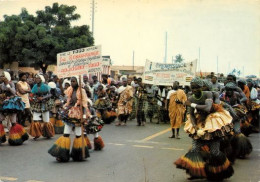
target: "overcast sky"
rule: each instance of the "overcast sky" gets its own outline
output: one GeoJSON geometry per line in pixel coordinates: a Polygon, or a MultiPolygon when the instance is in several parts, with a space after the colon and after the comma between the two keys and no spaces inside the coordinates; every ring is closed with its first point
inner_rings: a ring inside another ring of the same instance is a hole
{"type": "MultiPolygon", "coordinates": [[[[200,50],[200,69],[203,71],[217,71],[217,56],[218,58],[218,71],[227,74],[231,69],[235,68],[243,71],[243,66],[245,71],[245,75],[252,74],[259,75],[260,71],[260,0],[163,0],[96,0],[96,5],[94,35],[96,45],[102,45],[102,51],[103,55],[110,55],[114,65],[132,65],[133,51],[135,52],[135,65],[144,65],[146,59],[157,62],[163,62],[165,54],[165,37],[166,31],[168,36],[168,49],[167,62],[170,63],[174,55],[181,54],[186,62],[199,58],[199,48],[200,50]]],[[[3,15],[19,14],[23,6],[33,15],[37,10],[42,10],[47,5],[51,6],[55,2],[62,4],[73,5],[77,6],[76,13],[81,14],[81,19],[72,25],[78,25],[87,24],[91,27],[91,0],[6,0],[0,0],[0,20],[3,20],[3,15]]]]}

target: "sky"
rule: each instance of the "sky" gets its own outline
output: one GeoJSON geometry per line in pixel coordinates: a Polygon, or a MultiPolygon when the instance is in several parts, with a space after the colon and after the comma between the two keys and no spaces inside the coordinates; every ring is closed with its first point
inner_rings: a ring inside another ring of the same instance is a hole
{"type": "MultiPolygon", "coordinates": [[[[259,76],[260,72],[260,0],[162,0],[95,0],[94,33],[95,45],[102,45],[102,55],[110,55],[114,65],[133,65],[133,51],[134,53],[134,65],[139,66],[144,66],[146,60],[157,62],[163,62],[165,57],[166,33],[167,31],[167,63],[171,63],[173,57],[180,53],[186,63],[196,59],[200,60],[197,71],[206,72],[217,72],[227,74],[234,68],[241,71],[244,76],[253,74],[259,76]]],[[[43,10],[45,6],[51,6],[55,1],[60,4],[73,5],[77,6],[76,13],[81,15],[81,19],[71,24],[76,25],[88,24],[92,29],[91,10],[91,6],[92,0],[0,0],[0,20],[3,20],[3,15],[19,14],[24,6],[32,15],[38,10],[43,10]]]]}

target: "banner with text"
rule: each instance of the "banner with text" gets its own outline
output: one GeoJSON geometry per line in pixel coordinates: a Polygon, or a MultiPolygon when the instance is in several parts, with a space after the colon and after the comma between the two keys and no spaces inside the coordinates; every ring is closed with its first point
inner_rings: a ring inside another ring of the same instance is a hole
{"type": "Polygon", "coordinates": [[[163,63],[153,62],[146,60],[145,69],[143,76],[143,82],[147,84],[161,85],[168,86],[172,86],[174,81],[178,81],[181,85],[189,85],[192,78],[195,77],[196,70],[197,64],[197,60],[185,63],[167,64],[163,63]]]}
{"type": "Polygon", "coordinates": [[[57,54],[57,74],[59,78],[69,77],[77,75],[89,74],[93,74],[97,73],[102,72],[102,60],[101,49],[101,45],[97,46],[95,46],[83,48],[78,49],[61,53],[57,54]]]}

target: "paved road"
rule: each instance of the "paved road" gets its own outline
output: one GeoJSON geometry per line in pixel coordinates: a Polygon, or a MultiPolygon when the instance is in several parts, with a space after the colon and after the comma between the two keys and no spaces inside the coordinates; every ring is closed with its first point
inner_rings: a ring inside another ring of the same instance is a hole
{"type": "MultiPolygon", "coordinates": [[[[59,163],[46,152],[60,135],[56,135],[53,139],[47,140],[42,138],[37,141],[30,139],[21,146],[10,146],[6,143],[0,146],[0,181],[31,182],[81,182],[85,181],[92,182],[182,182],[186,181],[187,176],[183,170],[176,169],[172,162],[187,151],[191,146],[191,139],[181,129],[181,140],[169,139],[170,133],[169,124],[159,124],[149,123],[145,126],[136,126],[136,121],[130,121],[127,126],[123,126],[117,127],[113,124],[105,126],[100,134],[103,138],[106,145],[103,151],[90,151],[91,157],[83,162],[77,162],[59,163]]],[[[254,150],[248,159],[242,160],[237,160],[234,166],[235,175],[226,181],[239,182],[256,182],[260,181],[260,134],[251,134],[250,139],[254,145],[254,150]]],[[[92,135],[89,139],[93,140],[92,135]]]]}

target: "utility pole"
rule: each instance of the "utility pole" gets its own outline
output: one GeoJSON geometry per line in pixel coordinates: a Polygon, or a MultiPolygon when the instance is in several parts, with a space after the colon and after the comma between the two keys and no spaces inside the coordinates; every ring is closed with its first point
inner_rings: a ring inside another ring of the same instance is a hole
{"type": "Polygon", "coordinates": [[[95,0],[92,0],[92,34],[94,38],[94,25],[95,11],[95,0]]]}
{"type": "Polygon", "coordinates": [[[200,66],[200,46],[199,49],[199,61],[198,65],[199,71],[201,71],[200,66]]]}
{"type": "Polygon", "coordinates": [[[228,74],[231,73],[230,70],[230,61],[228,64],[228,74]]]}
{"type": "Polygon", "coordinates": [[[217,58],[217,75],[219,73],[218,70],[218,55],[217,58]]]}
{"type": "Polygon", "coordinates": [[[133,58],[132,56],[133,62],[133,71],[134,69],[134,62],[135,52],[133,50],[133,58]]]}
{"type": "Polygon", "coordinates": [[[167,33],[166,31],[165,44],[165,52],[164,63],[168,62],[167,61],[167,33]]]}

